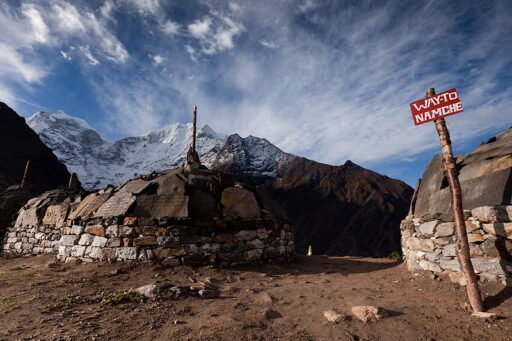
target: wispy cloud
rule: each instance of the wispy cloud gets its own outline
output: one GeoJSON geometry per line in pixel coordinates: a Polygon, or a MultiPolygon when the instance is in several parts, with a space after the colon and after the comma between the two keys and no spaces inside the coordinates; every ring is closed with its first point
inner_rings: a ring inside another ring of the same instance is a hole
{"type": "Polygon", "coordinates": [[[206,1],[109,0],[97,8],[60,0],[54,0],[46,7],[38,3],[17,8],[1,7],[0,31],[8,33],[0,37],[0,52],[5,60],[0,65],[0,94],[12,97],[11,83],[15,78],[27,84],[40,82],[48,77],[45,58],[38,54],[37,47],[55,48],[60,61],[69,63],[66,56],[87,65],[96,61],[95,67],[86,68],[82,78],[95,89],[96,99],[105,111],[101,115],[111,135],[139,134],[167,123],[189,120],[189,108],[196,103],[200,105],[200,120],[221,132],[265,137],[287,151],[328,163],[343,163],[347,158],[368,165],[393,160],[408,162],[421,152],[438,148],[432,125],[414,127],[407,103],[424,96],[425,88],[434,86],[440,90],[455,87],[459,89],[466,112],[449,120],[455,141],[464,141],[490,130],[510,125],[511,88],[512,6],[505,2],[455,1],[446,2],[324,1],[260,1],[256,2],[206,1]]]}

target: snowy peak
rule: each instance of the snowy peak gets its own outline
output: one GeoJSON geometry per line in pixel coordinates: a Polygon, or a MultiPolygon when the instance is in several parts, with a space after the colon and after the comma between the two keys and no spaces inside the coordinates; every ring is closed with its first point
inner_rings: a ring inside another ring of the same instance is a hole
{"type": "MultiPolygon", "coordinates": [[[[28,125],[39,135],[44,143],[51,148],[60,160],[65,163],[69,170],[76,173],[85,188],[91,189],[104,187],[109,184],[118,185],[127,180],[136,176],[183,165],[192,139],[192,124],[172,124],[140,136],[126,137],[112,143],[107,142],[85,121],[59,111],[54,113],[38,112],[27,120],[28,125]]],[[[206,125],[197,131],[197,149],[203,163],[208,167],[242,172],[253,175],[276,176],[278,169],[290,156],[265,139],[252,136],[243,138],[236,134],[228,136],[215,132],[210,126],[206,125]]]]}

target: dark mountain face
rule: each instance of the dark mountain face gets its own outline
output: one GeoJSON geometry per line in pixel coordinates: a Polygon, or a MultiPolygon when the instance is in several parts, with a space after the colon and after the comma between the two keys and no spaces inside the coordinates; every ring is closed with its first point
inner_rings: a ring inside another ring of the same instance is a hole
{"type": "Polygon", "coordinates": [[[36,133],[26,124],[24,119],[4,103],[0,102],[0,217],[0,228],[5,225],[5,221],[8,217],[11,211],[15,211],[18,206],[17,202],[25,200],[28,196],[40,193],[46,190],[55,188],[61,185],[67,185],[70,175],[66,168],[40,139],[36,133]],[[23,191],[5,191],[9,186],[20,185],[27,160],[31,160],[26,185],[23,191]]]}
{"type": "Polygon", "coordinates": [[[295,227],[295,241],[297,252],[306,253],[309,244],[315,254],[366,256],[383,257],[400,250],[400,222],[407,214],[413,189],[403,182],[386,177],[358,166],[348,160],[343,166],[332,166],[297,157],[280,169],[277,180],[268,184],[271,194],[284,208],[295,227]]]}
{"type": "Polygon", "coordinates": [[[59,162],[57,158],[49,148],[42,142],[38,136],[32,129],[28,127],[23,118],[5,104],[0,102],[0,144],[3,148],[0,148],[0,191],[12,185],[20,184],[26,161],[30,160],[30,167],[27,182],[34,192],[39,192],[57,187],[61,185],[66,185],[70,175],[65,166],[59,162]]]}

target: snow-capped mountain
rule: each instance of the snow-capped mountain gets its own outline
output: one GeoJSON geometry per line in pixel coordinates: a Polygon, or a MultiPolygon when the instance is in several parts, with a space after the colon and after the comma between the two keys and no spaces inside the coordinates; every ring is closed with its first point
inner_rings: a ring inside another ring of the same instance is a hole
{"type": "MultiPolygon", "coordinates": [[[[69,171],[77,174],[84,188],[91,189],[104,187],[109,184],[119,185],[125,181],[136,176],[182,165],[185,160],[192,136],[192,124],[173,124],[158,130],[149,132],[141,136],[123,138],[113,143],[107,142],[91,127],[83,120],[58,111],[53,113],[47,112],[38,112],[27,119],[27,123],[40,137],[45,144],[52,149],[61,162],[65,164],[69,171]]],[[[228,170],[242,170],[248,175],[275,176],[279,167],[293,156],[282,151],[265,139],[251,136],[243,138],[236,134],[228,136],[217,133],[206,125],[198,130],[197,139],[197,148],[203,164],[209,167],[222,168],[228,170]]]]}

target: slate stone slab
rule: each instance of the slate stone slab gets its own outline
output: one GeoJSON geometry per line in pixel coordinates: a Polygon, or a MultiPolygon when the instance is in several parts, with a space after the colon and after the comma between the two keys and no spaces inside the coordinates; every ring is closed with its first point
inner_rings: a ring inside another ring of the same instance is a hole
{"type": "Polygon", "coordinates": [[[97,194],[93,193],[84,198],[77,208],[69,214],[68,219],[73,220],[80,218],[84,219],[88,218],[102,205],[111,197],[111,193],[97,194]]]}
{"type": "Polygon", "coordinates": [[[248,219],[256,219],[261,217],[261,212],[257,201],[255,195],[251,192],[242,188],[234,187],[227,187],[222,193],[221,199],[223,208],[223,213],[225,217],[248,219]]]}
{"type": "Polygon", "coordinates": [[[185,195],[186,186],[186,182],[176,174],[172,173],[171,174],[167,174],[160,177],[152,181],[152,183],[157,183],[158,185],[157,194],[160,195],[181,195],[181,196],[185,195]]]}
{"type": "Polygon", "coordinates": [[[125,191],[134,194],[139,194],[143,192],[152,182],[141,179],[136,179],[126,182],[120,189],[120,191],[125,191]]]}
{"type": "Polygon", "coordinates": [[[164,194],[160,195],[141,195],[136,199],[135,206],[133,211],[134,215],[141,217],[161,218],[163,217],[188,218],[189,216],[188,206],[189,202],[189,197],[182,195],[175,195],[164,194]]]}
{"type": "Polygon", "coordinates": [[[135,201],[136,197],[130,193],[126,191],[119,191],[111,197],[102,205],[98,209],[94,215],[94,217],[100,217],[104,218],[111,217],[116,217],[125,215],[135,201]]]}
{"type": "Polygon", "coordinates": [[[217,205],[217,201],[215,199],[211,194],[201,190],[195,189],[190,197],[190,214],[196,225],[201,226],[211,225],[215,225],[215,218],[220,217],[220,212],[217,205]]]}
{"type": "Polygon", "coordinates": [[[62,227],[65,223],[69,207],[69,204],[63,204],[59,205],[52,205],[47,207],[45,214],[42,220],[43,224],[53,225],[58,227],[62,227]]]}
{"type": "Polygon", "coordinates": [[[38,211],[37,207],[33,207],[26,209],[22,209],[18,215],[17,219],[15,223],[15,227],[31,226],[38,225],[39,225],[40,221],[39,220],[38,211]]]}

